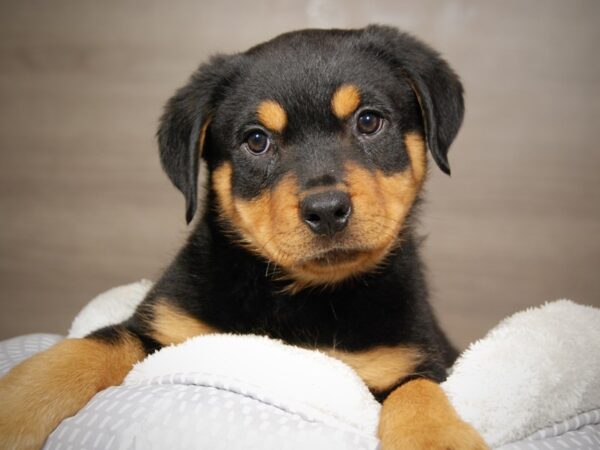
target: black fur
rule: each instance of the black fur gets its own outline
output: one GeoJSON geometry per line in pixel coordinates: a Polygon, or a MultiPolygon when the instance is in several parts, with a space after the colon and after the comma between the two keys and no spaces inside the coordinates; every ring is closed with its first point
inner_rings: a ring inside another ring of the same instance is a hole
{"type": "Polygon", "coordinates": [[[221,99],[221,94],[226,86],[232,70],[229,58],[222,56],[212,57],[210,62],[201,66],[192,76],[188,84],[177,91],[167,104],[160,121],[160,125],[157,135],[160,151],[160,158],[164,169],[175,186],[184,194],[186,201],[186,216],[188,223],[193,219],[197,206],[197,190],[199,163],[198,141],[202,124],[212,113],[221,99]]]}
{"type": "Polygon", "coordinates": [[[451,174],[447,156],[450,145],[454,139],[461,125],[464,114],[463,90],[459,79],[446,62],[436,52],[408,34],[402,33],[391,27],[371,26],[365,30],[366,37],[374,51],[381,52],[381,56],[385,58],[401,73],[410,79],[419,101],[425,126],[428,145],[437,164],[447,174],[451,174]]]}
{"type": "MultiPolygon", "coordinates": [[[[198,142],[202,125],[210,119],[203,155],[211,173],[226,160],[237,168],[232,188],[236,197],[251,199],[274,186],[283,175],[293,170],[303,189],[337,182],[343,175],[343,161],[352,160],[369,169],[395,174],[408,166],[409,161],[402,137],[411,130],[423,133],[436,163],[446,174],[450,172],[447,154],[463,118],[462,87],[457,77],[437,53],[414,38],[389,27],[372,26],[359,30],[307,30],[285,34],[238,55],[216,57],[200,68],[166,105],[158,133],[161,161],[169,177],[186,198],[186,216],[189,223],[196,211],[199,156],[198,142]],[[345,81],[359,85],[370,108],[383,113],[386,129],[379,139],[356,141],[352,130],[331,114],[329,103],[334,89],[345,81]],[[289,114],[288,126],[281,137],[266,131],[280,151],[277,156],[261,158],[239,150],[255,117],[256,100],[264,98],[276,99],[289,114]]],[[[136,314],[125,326],[145,339],[147,350],[158,345],[149,336],[152,326],[151,304],[160,298],[166,298],[187,313],[225,332],[263,334],[303,346],[326,346],[351,351],[382,345],[415,345],[428,357],[417,371],[418,375],[440,381],[457,354],[437,324],[430,306],[417,240],[411,224],[415,208],[401,234],[401,240],[381,268],[340,282],[330,287],[307,288],[293,294],[285,291],[287,281],[273,275],[270,262],[235,243],[219,217],[214,191],[208,190],[207,206],[182,250],[155,285],[136,314]]],[[[109,330],[97,334],[112,338],[109,330]]],[[[382,400],[389,391],[377,394],[382,400]]]]}

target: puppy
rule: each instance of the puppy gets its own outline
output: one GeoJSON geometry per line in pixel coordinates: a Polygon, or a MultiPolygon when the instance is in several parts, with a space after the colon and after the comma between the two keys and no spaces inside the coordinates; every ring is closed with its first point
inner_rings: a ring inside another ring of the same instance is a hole
{"type": "Polygon", "coordinates": [[[120,383],[134,363],[163,346],[180,343],[192,336],[219,332],[264,334],[301,347],[318,349],[352,366],[383,405],[379,430],[383,449],[486,449],[479,435],[457,415],[438,385],[457,355],[438,325],[427,299],[427,291],[413,223],[427,171],[427,147],[442,172],[449,173],[447,153],[463,119],[462,87],[457,76],[436,52],[414,38],[389,27],[371,26],[357,30],[306,30],[288,33],[236,55],[218,56],[203,64],[167,103],[158,132],[160,156],[166,174],[185,197],[188,223],[197,215],[199,165],[202,158],[208,169],[206,205],[185,245],[129,321],[100,330],[83,339],[68,339],[19,365],[0,381],[0,438],[2,448],[39,448],[61,420],[76,413],[100,390],[120,383]]]}

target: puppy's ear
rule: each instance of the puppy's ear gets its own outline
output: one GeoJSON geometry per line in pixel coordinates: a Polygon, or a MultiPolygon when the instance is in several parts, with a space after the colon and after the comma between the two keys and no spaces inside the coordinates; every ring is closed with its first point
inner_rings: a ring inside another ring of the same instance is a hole
{"type": "Polygon", "coordinates": [[[457,133],[463,120],[464,112],[463,89],[459,78],[438,53],[417,39],[392,27],[372,25],[364,29],[363,36],[371,50],[375,51],[398,71],[400,76],[407,78],[414,91],[420,106],[425,130],[427,143],[434,159],[443,172],[450,175],[450,169],[447,156],[449,148],[457,133]]]}
{"type": "Polygon", "coordinates": [[[193,74],[186,85],[177,90],[173,97],[166,103],[160,122],[157,134],[161,162],[163,168],[173,183],[184,195],[186,202],[186,219],[189,224],[194,216],[197,206],[197,193],[199,166],[199,159],[202,152],[212,115],[234,70],[233,56],[214,56],[209,62],[200,66],[193,74]]]}

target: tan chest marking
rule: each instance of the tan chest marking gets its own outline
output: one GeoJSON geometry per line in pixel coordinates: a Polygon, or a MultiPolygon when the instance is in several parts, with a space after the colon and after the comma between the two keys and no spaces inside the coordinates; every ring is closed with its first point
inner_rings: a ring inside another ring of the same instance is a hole
{"type": "Polygon", "coordinates": [[[415,369],[423,359],[423,356],[418,349],[411,347],[388,347],[382,346],[371,349],[357,352],[351,352],[334,349],[322,349],[323,352],[345,363],[354,369],[369,388],[378,391],[382,391],[392,386],[402,379],[414,373],[415,369]]]}
{"type": "Polygon", "coordinates": [[[191,337],[219,332],[217,329],[193,317],[184,311],[173,305],[167,299],[159,299],[153,306],[152,320],[151,325],[152,332],[150,333],[151,337],[163,345],[168,345],[181,343],[191,337]]]}

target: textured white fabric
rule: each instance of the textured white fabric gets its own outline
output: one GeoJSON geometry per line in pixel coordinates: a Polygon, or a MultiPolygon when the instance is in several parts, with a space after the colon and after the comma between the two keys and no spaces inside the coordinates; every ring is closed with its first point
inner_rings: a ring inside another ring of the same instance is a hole
{"type": "MultiPolygon", "coordinates": [[[[600,310],[561,300],[518,313],[502,322],[479,341],[471,345],[457,361],[448,380],[442,385],[461,416],[479,430],[490,445],[495,446],[523,438],[555,422],[560,422],[582,412],[600,408],[600,310]]],[[[361,431],[374,430],[374,419],[378,406],[365,398],[366,387],[351,369],[339,361],[325,355],[288,346],[278,341],[250,336],[213,335],[194,338],[178,346],[165,348],[138,365],[127,379],[127,383],[148,382],[157,377],[186,374],[205,378],[203,383],[217,383],[219,379],[227,381],[227,388],[266,398],[291,410],[331,416],[331,420],[354,426],[365,424],[361,431]]],[[[104,301],[109,302],[109,291],[101,302],[99,297],[81,312],[79,333],[92,331],[94,319],[99,313],[106,326],[107,316],[101,312],[104,301]]],[[[136,288],[134,284],[117,291],[122,299],[130,295],[127,305],[134,305],[127,315],[123,310],[119,314],[127,318],[151,286],[146,282],[136,288]]]]}
{"type": "Polygon", "coordinates": [[[576,304],[567,300],[560,300],[520,312],[504,320],[482,339],[472,344],[461,356],[455,364],[451,375],[443,386],[460,415],[475,426],[490,444],[497,445],[523,438],[539,429],[564,420],[578,413],[600,408],[600,309],[576,304]]]}
{"type": "Polygon", "coordinates": [[[109,388],[99,393],[76,415],[63,421],[47,440],[43,450],[377,450],[379,439],[313,420],[254,398],[224,389],[194,384],[193,380],[175,377],[160,383],[126,385],[109,388]]]}
{"type": "Polygon", "coordinates": [[[218,387],[235,391],[280,407],[309,419],[333,426],[375,436],[380,407],[358,375],[347,365],[320,352],[288,345],[263,336],[219,334],[194,337],[179,345],[165,348],[151,355],[136,365],[123,383],[129,385],[144,382],[151,382],[158,378],[167,378],[174,373],[185,374],[194,378],[194,384],[218,387]]]}
{"type": "MultiPolygon", "coordinates": [[[[46,442],[43,450],[97,449],[101,450],[124,449],[150,450],[177,449],[246,450],[250,449],[271,450],[376,450],[378,442],[375,437],[325,424],[304,415],[288,411],[280,406],[246,395],[238,390],[231,390],[221,381],[218,386],[206,386],[203,377],[183,374],[156,378],[148,382],[113,387],[100,392],[76,415],[63,421],[46,442]]],[[[581,414],[538,431],[526,439],[499,447],[498,450],[600,450],[600,409],[581,414]]],[[[0,368],[9,369],[34,353],[45,350],[64,337],[56,335],[35,334],[23,336],[0,342],[0,368]]]]}

